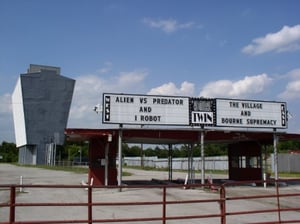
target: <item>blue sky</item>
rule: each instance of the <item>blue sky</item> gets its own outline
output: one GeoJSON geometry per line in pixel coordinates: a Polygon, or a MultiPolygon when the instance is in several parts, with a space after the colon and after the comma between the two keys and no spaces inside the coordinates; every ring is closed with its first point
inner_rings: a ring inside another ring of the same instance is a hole
{"type": "Polygon", "coordinates": [[[279,1],[273,0],[254,1],[250,0],[213,1],[195,0],[118,0],[0,0],[0,142],[4,141],[15,142],[11,104],[11,96],[19,75],[25,73],[30,64],[41,64],[61,67],[61,74],[76,80],[76,85],[68,123],[68,127],[89,128],[106,128],[101,122],[101,117],[92,111],[93,106],[101,102],[102,92],[177,95],[186,96],[223,97],[287,102],[288,109],[292,115],[287,132],[300,133],[300,108],[299,104],[300,94],[300,1],[294,0],[279,1]]]}

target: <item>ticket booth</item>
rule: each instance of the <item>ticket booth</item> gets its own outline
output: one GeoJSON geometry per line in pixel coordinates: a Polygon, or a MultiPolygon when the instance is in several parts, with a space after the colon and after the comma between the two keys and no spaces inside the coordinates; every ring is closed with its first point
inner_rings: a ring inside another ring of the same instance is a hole
{"type": "Polygon", "coordinates": [[[101,138],[91,138],[89,144],[89,170],[88,181],[90,185],[117,185],[117,173],[116,164],[117,148],[116,141],[112,141],[112,139],[105,138],[101,138]]]}
{"type": "Polygon", "coordinates": [[[229,160],[228,159],[229,165],[229,180],[262,180],[262,163],[261,146],[256,142],[250,141],[252,142],[242,142],[231,144],[229,146],[228,156],[229,160]]]}

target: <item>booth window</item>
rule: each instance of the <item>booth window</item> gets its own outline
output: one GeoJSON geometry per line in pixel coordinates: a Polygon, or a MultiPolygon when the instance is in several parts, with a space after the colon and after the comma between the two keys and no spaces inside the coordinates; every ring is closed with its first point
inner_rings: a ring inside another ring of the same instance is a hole
{"type": "Polygon", "coordinates": [[[260,162],[261,157],[259,156],[250,156],[252,157],[247,157],[246,163],[247,167],[252,168],[260,168],[261,166],[261,160],[260,162]]]}
{"type": "Polygon", "coordinates": [[[234,168],[260,168],[261,166],[260,156],[233,156],[231,162],[231,167],[234,168]]]}

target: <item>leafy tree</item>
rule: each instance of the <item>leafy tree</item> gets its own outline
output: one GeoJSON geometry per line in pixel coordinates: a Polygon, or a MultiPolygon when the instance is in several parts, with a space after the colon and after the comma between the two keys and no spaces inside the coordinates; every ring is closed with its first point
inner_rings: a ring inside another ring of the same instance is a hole
{"type": "Polygon", "coordinates": [[[287,152],[290,150],[297,151],[298,149],[300,153],[300,141],[283,141],[278,143],[278,152],[286,153],[287,152]]]}
{"type": "MultiPolygon", "coordinates": [[[[195,157],[200,157],[201,155],[201,147],[199,144],[195,145],[192,146],[193,152],[190,152],[191,148],[191,146],[187,144],[184,144],[179,146],[179,148],[176,147],[172,149],[172,154],[173,158],[178,158],[187,157],[191,154],[195,157]]],[[[205,156],[212,156],[227,155],[227,145],[225,144],[205,144],[204,148],[205,152],[205,156]]],[[[161,148],[157,146],[153,149],[154,148],[148,148],[144,150],[145,156],[156,156],[159,158],[167,158],[169,155],[169,150],[166,148],[161,148]]]]}
{"type": "Polygon", "coordinates": [[[154,152],[155,151],[157,157],[160,158],[167,158],[169,154],[168,149],[164,148],[162,149],[157,146],[154,148],[154,152]]]}
{"type": "Polygon", "coordinates": [[[9,143],[4,141],[0,146],[0,156],[2,156],[1,162],[17,162],[18,160],[18,150],[15,144],[13,143],[9,143]]]}
{"type": "Polygon", "coordinates": [[[123,156],[128,157],[136,157],[141,156],[141,147],[137,146],[139,145],[134,145],[130,147],[129,148],[128,144],[123,144],[122,146],[122,150],[123,156]]]}
{"type": "Polygon", "coordinates": [[[72,161],[75,157],[79,157],[81,152],[82,159],[84,157],[88,157],[88,144],[83,142],[78,143],[70,142],[71,143],[66,143],[63,148],[64,148],[62,151],[62,155],[61,159],[63,160],[67,160],[72,161]]]}
{"type": "Polygon", "coordinates": [[[129,156],[127,155],[131,153],[129,153],[130,149],[131,148],[127,145],[129,144],[124,143],[122,145],[122,152],[124,157],[125,157],[129,156]]]}
{"type": "Polygon", "coordinates": [[[156,156],[156,152],[152,149],[154,148],[150,148],[150,147],[144,150],[144,155],[147,157],[151,157],[156,156]]]}
{"type": "Polygon", "coordinates": [[[187,155],[187,153],[186,148],[181,147],[179,148],[178,149],[177,147],[173,149],[172,152],[173,158],[179,158],[186,157],[187,155]]]}
{"type": "Polygon", "coordinates": [[[205,147],[205,156],[216,156],[227,155],[228,150],[226,149],[228,149],[228,145],[226,144],[219,144],[209,143],[211,144],[206,144],[205,147]]]}
{"type": "MultiPolygon", "coordinates": [[[[72,160],[76,157],[79,157],[79,151],[82,150],[82,157],[88,157],[88,144],[83,142],[78,143],[70,142],[66,142],[65,145],[57,149],[57,159],[62,160],[72,160]]],[[[228,144],[212,143],[205,143],[204,148],[205,152],[205,156],[216,156],[227,155],[228,149],[228,144]]],[[[159,145],[154,147],[149,147],[143,150],[143,154],[147,157],[156,156],[159,158],[168,158],[169,154],[169,149],[165,145],[163,146],[159,145]]],[[[124,143],[122,144],[123,156],[130,157],[137,157],[141,156],[141,145],[129,145],[124,143]]],[[[183,144],[181,145],[175,145],[178,147],[173,147],[172,152],[173,158],[188,157],[191,146],[188,144],[183,144]]],[[[289,150],[300,150],[300,141],[286,141],[278,143],[278,152],[286,152],[289,150]]],[[[194,144],[192,155],[195,157],[201,157],[201,148],[200,144],[194,144]]],[[[267,153],[272,153],[273,149],[272,145],[266,147],[267,153]]]]}

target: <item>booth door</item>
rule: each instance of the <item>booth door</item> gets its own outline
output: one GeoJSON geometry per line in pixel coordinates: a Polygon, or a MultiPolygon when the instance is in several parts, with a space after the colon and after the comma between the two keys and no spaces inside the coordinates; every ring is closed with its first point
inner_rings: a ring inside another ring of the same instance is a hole
{"type": "Polygon", "coordinates": [[[115,142],[113,142],[109,144],[108,156],[108,161],[105,160],[105,144],[107,143],[106,139],[96,138],[90,140],[89,149],[89,178],[88,176],[89,181],[88,181],[90,185],[105,185],[105,163],[108,163],[108,185],[117,185],[117,179],[116,158],[116,146],[115,142]]]}
{"type": "Polygon", "coordinates": [[[261,150],[261,146],[256,142],[240,142],[233,144],[229,145],[228,157],[229,159],[229,180],[262,180],[262,167],[261,150]]]}

